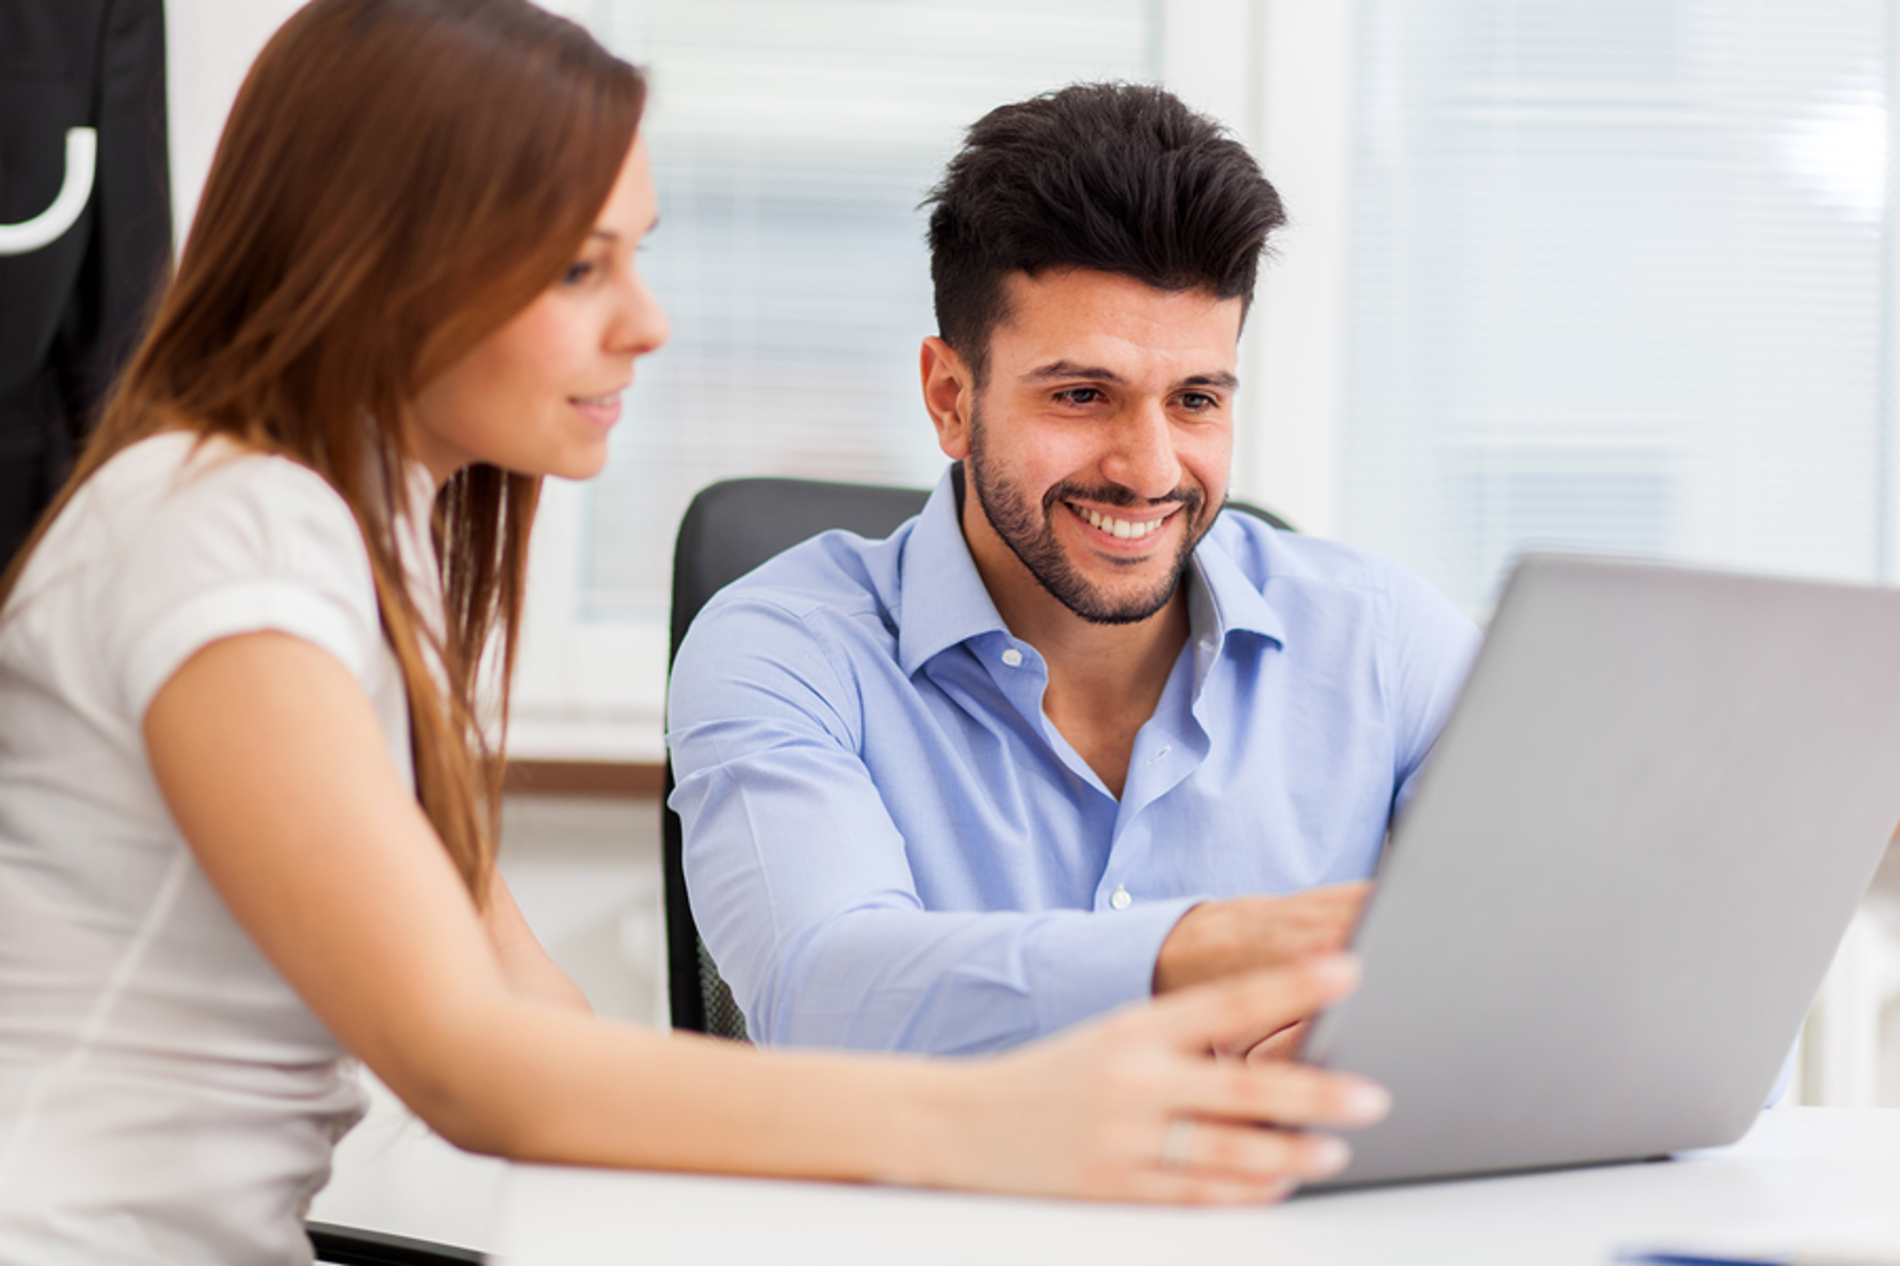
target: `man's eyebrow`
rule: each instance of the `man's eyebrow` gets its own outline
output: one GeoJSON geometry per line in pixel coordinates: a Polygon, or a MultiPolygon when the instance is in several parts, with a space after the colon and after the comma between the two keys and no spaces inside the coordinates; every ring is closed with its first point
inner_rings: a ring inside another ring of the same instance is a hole
{"type": "MultiPolygon", "coordinates": [[[[1121,384],[1125,381],[1118,373],[1104,367],[1083,365],[1063,359],[1037,368],[1025,375],[1025,381],[1081,379],[1121,384]]],[[[1225,370],[1188,376],[1175,385],[1179,388],[1207,388],[1232,391],[1238,388],[1238,378],[1232,373],[1225,370]]]]}
{"type": "Polygon", "coordinates": [[[1124,381],[1120,375],[1104,367],[1088,366],[1065,360],[1059,360],[1034,369],[1024,376],[1027,381],[1038,381],[1064,379],[1087,379],[1117,383],[1124,381]]]}

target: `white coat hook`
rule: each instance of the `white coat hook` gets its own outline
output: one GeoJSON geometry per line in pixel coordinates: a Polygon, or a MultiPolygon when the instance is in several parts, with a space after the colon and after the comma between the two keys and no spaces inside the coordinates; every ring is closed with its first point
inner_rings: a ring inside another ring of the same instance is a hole
{"type": "Polygon", "coordinates": [[[66,133],[66,163],[62,186],[51,205],[39,215],[18,224],[0,224],[0,255],[18,255],[37,250],[55,241],[78,221],[93,188],[97,154],[97,134],[93,128],[71,128],[66,133]]]}

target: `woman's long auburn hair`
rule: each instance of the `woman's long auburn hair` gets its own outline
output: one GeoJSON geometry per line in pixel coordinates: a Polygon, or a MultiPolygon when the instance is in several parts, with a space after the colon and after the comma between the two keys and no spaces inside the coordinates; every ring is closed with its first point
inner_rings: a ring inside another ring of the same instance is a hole
{"type": "Polygon", "coordinates": [[[176,276],[68,482],[0,584],[1,604],[49,524],[87,478],[128,445],[165,430],[228,437],[246,449],[285,456],[318,472],[352,509],[368,550],[383,627],[406,684],[418,797],[474,899],[485,904],[495,851],[502,765],[476,716],[482,664],[494,666],[504,727],[539,478],[476,463],[453,476],[437,495],[431,523],[446,606],[439,634],[410,595],[393,531],[408,485],[412,401],[420,388],[460,359],[560,277],[590,231],[631,147],[646,95],[643,77],[576,26],[521,0],[314,0],[277,31],[247,76],[223,133],[176,276]]]}

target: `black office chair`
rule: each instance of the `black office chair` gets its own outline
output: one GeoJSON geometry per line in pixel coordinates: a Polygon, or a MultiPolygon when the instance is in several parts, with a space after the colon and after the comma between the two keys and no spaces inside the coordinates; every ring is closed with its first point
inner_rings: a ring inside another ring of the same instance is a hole
{"type": "MultiPolygon", "coordinates": [[[[715,592],[785,549],[829,529],[843,528],[871,538],[883,537],[921,510],[928,497],[926,490],[784,478],[747,478],[717,482],[698,493],[683,516],[675,551],[668,668],[694,618],[715,592]]],[[[683,875],[681,819],[662,801],[663,876],[672,1027],[745,1041],[744,1018],[697,932],[683,875]]],[[[1242,502],[1229,501],[1228,508],[1253,515],[1282,530],[1294,530],[1275,514],[1242,502]]],[[[670,797],[674,782],[669,756],[664,775],[664,793],[670,797]]]]}
{"type": "Polygon", "coordinates": [[[317,1262],[331,1266],[482,1266],[485,1256],[477,1251],[397,1235],[354,1228],[318,1221],[307,1221],[304,1227],[314,1249],[317,1262]]]}

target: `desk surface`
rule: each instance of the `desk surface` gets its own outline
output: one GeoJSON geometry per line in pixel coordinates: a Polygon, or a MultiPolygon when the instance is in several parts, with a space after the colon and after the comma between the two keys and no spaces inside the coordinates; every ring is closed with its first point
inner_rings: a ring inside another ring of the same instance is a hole
{"type": "Polygon", "coordinates": [[[491,1242],[508,1266],[574,1266],[630,1262],[851,1263],[1200,1263],[1450,1266],[1605,1266],[1623,1249],[1657,1247],[1768,1251],[1876,1246],[1872,1261],[1900,1262],[1900,1111],[1785,1108],[1768,1112],[1740,1145],[1659,1162],[1305,1196],[1276,1207],[1245,1210],[1147,1209],[824,1184],[515,1166],[506,1178],[491,1242]]]}

